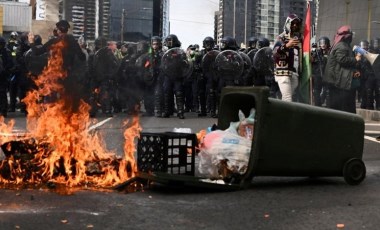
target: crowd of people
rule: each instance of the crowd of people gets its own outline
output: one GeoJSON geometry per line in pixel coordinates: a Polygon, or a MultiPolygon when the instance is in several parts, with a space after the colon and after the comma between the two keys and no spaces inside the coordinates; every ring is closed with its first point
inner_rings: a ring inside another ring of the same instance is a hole
{"type": "MultiPolygon", "coordinates": [[[[200,118],[208,116],[216,118],[218,113],[218,103],[222,88],[229,86],[267,86],[270,90],[270,97],[292,102],[302,101],[297,90],[302,72],[302,19],[292,13],[286,20],[283,31],[271,48],[269,39],[262,37],[250,37],[246,47],[240,47],[232,36],[224,36],[218,45],[210,35],[204,38],[202,46],[194,44],[182,50],[180,39],[173,33],[164,38],[153,36],[149,41],[131,42],[115,42],[99,36],[91,47],[82,37],[77,40],[68,33],[70,25],[66,20],[59,21],[49,40],[43,44],[41,37],[27,32],[19,34],[13,31],[8,42],[0,36],[0,77],[0,114],[5,117],[17,109],[23,113],[27,113],[23,99],[28,91],[36,88],[34,81],[47,64],[50,47],[60,41],[66,42],[63,58],[64,69],[68,71],[68,76],[64,83],[65,88],[69,89],[67,102],[72,112],[77,111],[80,99],[91,105],[90,116],[94,117],[101,113],[111,117],[116,113],[137,114],[144,110],[143,115],[167,118],[175,115],[180,119],[184,119],[187,112],[196,112],[200,118]],[[272,54],[267,64],[255,65],[264,51],[272,54]]],[[[380,76],[374,72],[368,60],[351,50],[352,32],[349,26],[339,28],[331,46],[329,37],[321,36],[314,45],[311,53],[312,75],[312,101],[314,105],[355,113],[357,99],[361,100],[361,108],[380,110],[380,76]]],[[[372,48],[367,40],[361,40],[360,47],[372,53],[380,53],[379,44],[375,42],[372,48]]],[[[53,94],[43,100],[55,100],[53,94]]]]}

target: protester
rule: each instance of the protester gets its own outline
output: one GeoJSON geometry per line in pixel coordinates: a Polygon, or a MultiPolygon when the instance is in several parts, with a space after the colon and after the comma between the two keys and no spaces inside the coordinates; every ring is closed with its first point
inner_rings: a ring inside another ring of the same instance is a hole
{"type": "Polygon", "coordinates": [[[299,77],[301,74],[301,70],[302,66],[301,62],[302,58],[301,56],[302,36],[301,32],[302,24],[302,20],[295,14],[290,14],[287,18],[284,27],[284,32],[279,35],[279,41],[275,43],[273,54],[274,52],[275,68],[275,80],[278,84],[282,95],[282,100],[290,102],[294,101],[293,97],[298,86],[299,82],[299,77]]]}
{"type": "Polygon", "coordinates": [[[350,45],[352,41],[353,35],[350,25],[345,25],[338,29],[334,39],[334,43],[327,61],[325,72],[322,80],[328,84],[329,92],[329,103],[328,101],[329,108],[348,112],[352,113],[356,113],[356,105],[355,101],[356,93],[356,89],[360,83],[359,79],[361,75],[359,71],[360,65],[360,56],[355,56],[350,45]]]}
{"type": "Polygon", "coordinates": [[[82,98],[83,87],[79,83],[78,85],[77,72],[75,72],[81,69],[77,67],[82,63],[80,61],[85,61],[86,57],[78,43],[72,34],[67,34],[70,27],[69,23],[65,20],[61,20],[56,23],[57,35],[51,38],[51,39],[41,46],[36,46],[34,43],[34,37],[33,33],[29,33],[28,38],[32,52],[36,55],[40,55],[46,52],[51,51],[54,45],[60,43],[58,42],[63,42],[64,46],[62,46],[62,57],[63,59],[62,70],[67,72],[67,76],[63,79],[64,93],[63,91],[61,97],[64,101],[64,109],[69,113],[78,112],[79,107],[81,98],[82,98]]]}

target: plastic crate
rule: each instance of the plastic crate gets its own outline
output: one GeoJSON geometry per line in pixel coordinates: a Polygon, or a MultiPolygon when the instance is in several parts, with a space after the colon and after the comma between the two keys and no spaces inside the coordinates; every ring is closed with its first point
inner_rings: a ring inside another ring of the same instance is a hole
{"type": "Polygon", "coordinates": [[[137,154],[137,165],[139,172],[151,173],[152,172],[161,172],[178,175],[187,175],[194,176],[195,172],[195,156],[196,152],[195,148],[197,144],[197,139],[195,134],[167,132],[165,133],[141,133],[138,141],[137,154]]]}

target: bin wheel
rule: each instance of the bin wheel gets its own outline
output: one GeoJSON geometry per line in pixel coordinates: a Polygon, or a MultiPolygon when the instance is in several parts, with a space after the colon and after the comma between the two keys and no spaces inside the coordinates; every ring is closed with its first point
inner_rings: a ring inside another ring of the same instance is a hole
{"type": "Polygon", "coordinates": [[[365,179],[366,175],[366,169],[365,165],[363,161],[359,159],[351,159],[347,161],[344,166],[343,171],[344,180],[345,180],[347,184],[352,185],[357,185],[359,184],[365,179]]]}

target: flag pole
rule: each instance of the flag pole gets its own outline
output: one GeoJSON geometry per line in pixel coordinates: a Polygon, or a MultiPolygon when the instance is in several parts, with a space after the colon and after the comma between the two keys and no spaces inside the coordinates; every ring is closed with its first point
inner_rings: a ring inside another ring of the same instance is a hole
{"type": "Polygon", "coordinates": [[[310,54],[311,48],[310,50],[311,30],[311,17],[310,2],[306,1],[307,5],[307,9],[306,14],[303,35],[303,39],[302,50],[303,54],[302,67],[302,76],[300,84],[300,92],[302,100],[302,102],[308,104],[312,104],[312,95],[311,85],[312,87],[311,78],[311,71],[310,54]]]}

